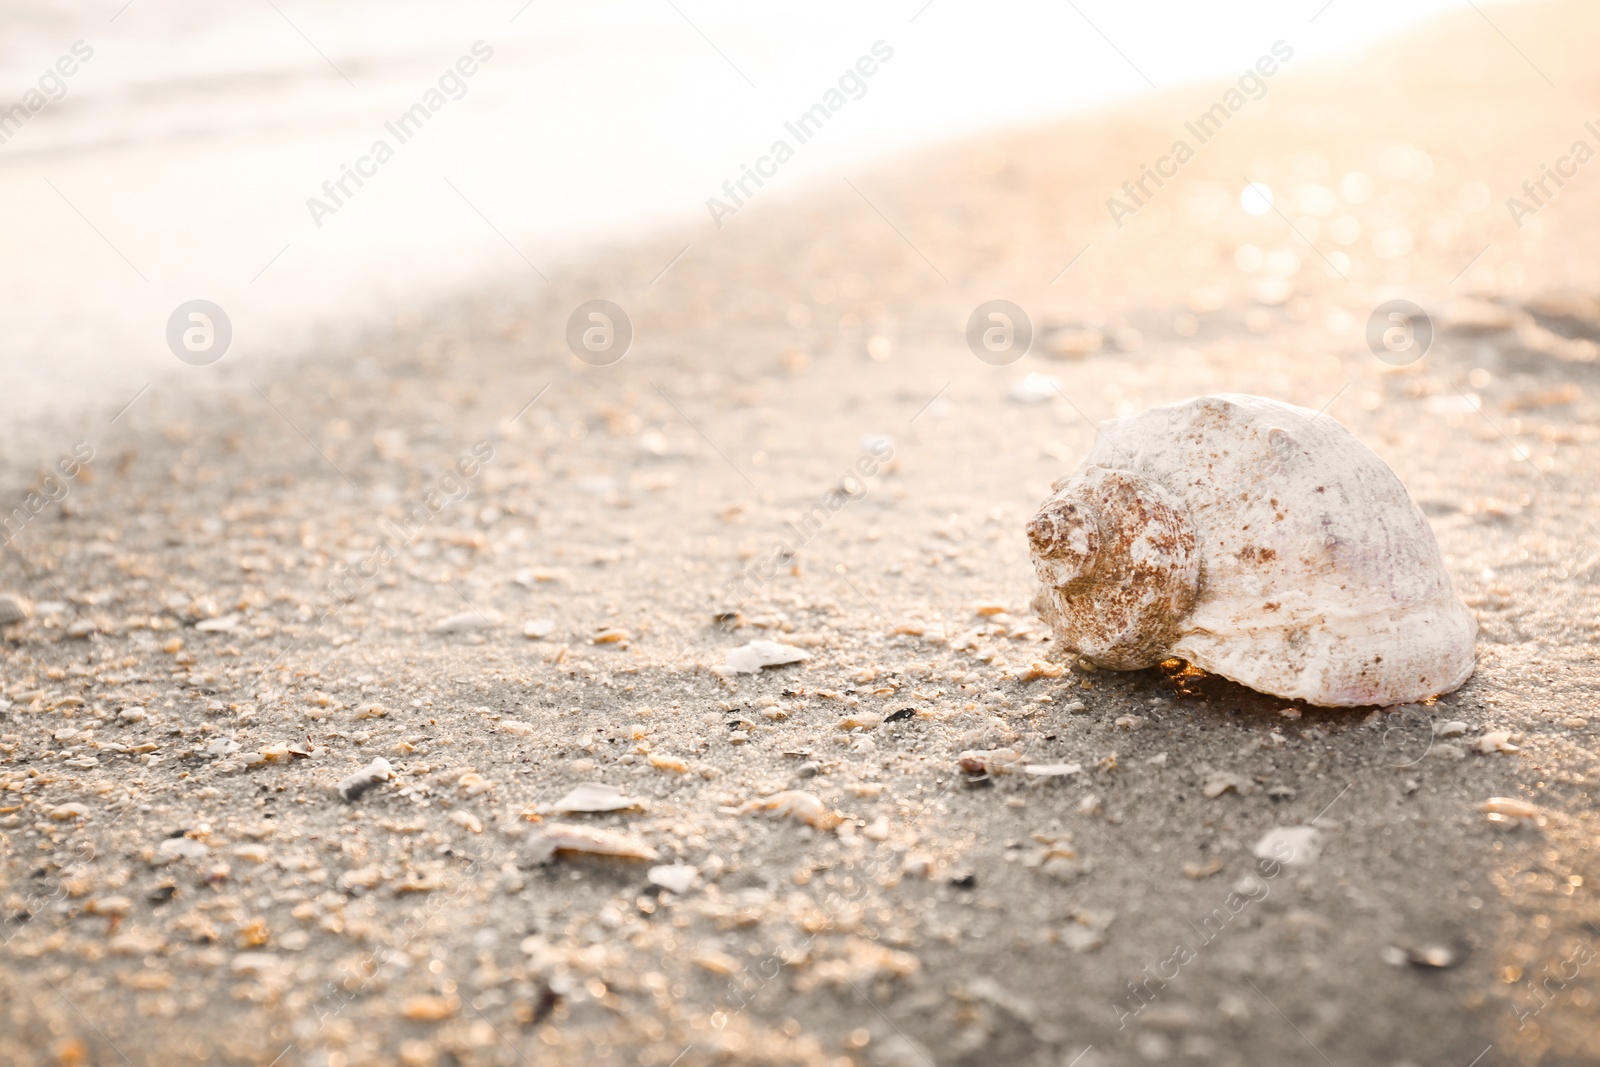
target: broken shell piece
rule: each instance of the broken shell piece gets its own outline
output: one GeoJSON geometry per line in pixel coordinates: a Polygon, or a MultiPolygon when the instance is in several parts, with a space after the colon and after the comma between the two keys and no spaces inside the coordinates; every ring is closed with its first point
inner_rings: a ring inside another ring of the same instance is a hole
{"type": "Polygon", "coordinates": [[[1525,800],[1507,797],[1492,797],[1480,806],[1480,810],[1486,813],[1486,820],[1498,829],[1517,830],[1526,822],[1541,827],[1545,822],[1537,806],[1525,800]]]}
{"type": "Polygon", "coordinates": [[[578,786],[545,810],[549,813],[560,814],[608,812],[638,808],[642,804],[638,800],[625,796],[618,787],[596,783],[586,783],[578,786]]]}
{"type": "Polygon", "coordinates": [[[654,860],[659,857],[656,850],[621,833],[595,828],[563,824],[548,824],[534,841],[535,862],[544,862],[556,855],[572,853],[640,860],[654,860]]]}
{"type": "Polygon", "coordinates": [[[764,667],[785,665],[803,661],[809,658],[809,654],[797,647],[767,640],[757,640],[727,652],[725,669],[734,673],[757,673],[764,667]]]}
{"type": "Polygon", "coordinates": [[[1506,753],[1514,753],[1520,751],[1519,747],[1511,742],[1512,733],[1508,731],[1489,731],[1472,743],[1472,749],[1481,754],[1506,753]]]}
{"type": "Polygon", "coordinates": [[[366,766],[337,782],[337,789],[342,799],[352,801],[377,784],[392,777],[392,767],[386,759],[377,756],[366,766]]]}
{"type": "Polygon", "coordinates": [[[962,771],[969,774],[1000,774],[1009,773],[1019,765],[1022,758],[1021,754],[1010,748],[1001,748],[990,750],[968,750],[961,753],[958,758],[958,763],[962,771]]]}
{"type": "Polygon", "coordinates": [[[1318,858],[1321,848],[1321,833],[1315,828],[1309,826],[1278,827],[1267,832],[1255,845],[1252,855],[1261,860],[1276,861],[1286,866],[1303,866],[1311,864],[1318,858]]]}
{"type": "Polygon", "coordinates": [[[647,878],[650,883],[659,886],[679,895],[685,894],[695,883],[700,875],[697,866],[681,864],[652,866],[647,873],[647,878]]]}
{"type": "Polygon", "coordinates": [[[1035,660],[1021,678],[1023,682],[1031,682],[1042,679],[1053,679],[1058,678],[1065,674],[1068,668],[1064,665],[1052,663],[1048,661],[1035,660]]]}
{"type": "Polygon", "coordinates": [[[1538,817],[1539,811],[1538,807],[1531,803],[1522,799],[1506,797],[1492,797],[1480,806],[1481,810],[1490,814],[1496,814],[1519,818],[1526,818],[1530,819],[1538,817]]]}
{"type": "Polygon", "coordinates": [[[1043,777],[1057,777],[1077,774],[1082,771],[1082,765],[1078,763],[1056,763],[1054,764],[1032,764],[1024,765],[1021,769],[1025,774],[1043,777]]]}
{"type": "Polygon", "coordinates": [[[450,815],[449,821],[473,833],[483,833],[483,823],[477,816],[467,810],[457,810],[450,815]]]}
{"type": "Polygon", "coordinates": [[[1332,417],[1250,395],[1203,396],[1104,424],[1090,455],[1072,476],[1062,480],[1026,526],[1040,589],[1033,606],[1065,648],[1098,667],[1139,670],[1171,656],[1269,694],[1326,706],[1397,705],[1452,691],[1472,674],[1477,623],[1455,593],[1429,524],[1390,468],[1332,417]]]}
{"type": "Polygon", "coordinates": [[[841,816],[827,810],[822,800],[813,794],[799,791],[785,790],[767,797],[754,799],[739,807],[735,813],[742,815],[755,811],[770,811],[822,830],[832,829],[842,821],[841,816]]]}

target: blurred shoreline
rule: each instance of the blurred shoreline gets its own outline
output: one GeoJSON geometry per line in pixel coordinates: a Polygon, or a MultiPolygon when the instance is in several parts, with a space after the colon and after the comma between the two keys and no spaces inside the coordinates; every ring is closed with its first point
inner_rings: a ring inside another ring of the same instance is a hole
{"type": "MultiPolygon", "coordinates": [[[[883,168],[944,145],[1025,128],[1047,136],[1053,118],[1127,105],[1158,88],[1209,81],[1253,61],[1264,4],[1194,23],[1194,40],[1152,39],[1127,13],[1050,11],[1017,2],[982,15],[998,43],[974,37],[971,13],[910,8],[891,17],[828,4],[785,26],[725,8],[684,14],[636,3],[605,11],[482,3],[401,18],[362,0],[310,9],[234,4],[175,12],[144,4],[13,7],[0,61],[6,94],[19,96],[79,40],[92,54],[53,100],[0,146],[0,197],[14,208],[7,255],[0,262],[1,464],[28,468],[53,451],[73,422],[111,416],[151,382],[200,389],[215,375],[180,365],[162,343],[167,316],[182,302],[205,298],[228,312],[235,342],[224,359],[258,374],[289,353],[327,359],[412,308],[443,305],[486,289],[540,289],[550,276],[594,263],[606,250],[669,235],[682,246],[718,233],[707,208],[726,178],[758,162],[777,120],[802,112],[876,39],[899,51],[863,99],[830,122],[763,195],[778,202],[802,200],[841,174],[883,168]],[[308,195],[325,197],[316,184],[358,162],[386,121],[418,99],[478,39],[495,54],[461,99],[443,110],[335,216],[308,214],[308,195]]],[[[1402,8],[1349,0],[1327,16],[1286,12],[1324,52],[1347,48],[1452,4],[1427,0],[1402,8]]],[[[1174,9],[1174,32],[1199,16],[1174,9]]]]}

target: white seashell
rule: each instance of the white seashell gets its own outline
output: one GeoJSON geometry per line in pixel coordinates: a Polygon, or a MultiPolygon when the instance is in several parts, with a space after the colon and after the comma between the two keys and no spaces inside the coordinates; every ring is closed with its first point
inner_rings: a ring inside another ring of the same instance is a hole
{"type": "Polygon", "coordinates": [[[1203,396],[1106,423],[1087,459],[1043,504],[1026,528],[1041,589],[1033,604],[1064,648],[1101,667],[1137,670],[1172,656],[1265,693],[1327,706],[1392,705],[1420,700],[1458,688],[1472,673],[1477,622],[1456,596],[1430,527],[1392,470],[1332,417],[1256,396],[1203,396]]]}

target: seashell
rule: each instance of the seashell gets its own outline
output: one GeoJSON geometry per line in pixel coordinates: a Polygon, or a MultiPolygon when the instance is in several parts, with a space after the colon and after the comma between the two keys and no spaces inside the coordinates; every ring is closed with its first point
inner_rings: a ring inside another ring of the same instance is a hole
{"type": "Polygon", "coordinates": [[[593,827],[550,823],[533,843],[534,861],[542,863],[559,854],[584,854],[634,860],[655,860],[659,858],[657,850],[621,833],[593,827]]]}
{"type": "Polygon", "coordinates": [[[1139,670],[1172,656],[1265,693],[1325,706],[1395,705],[1424,699],[1459,688],[1472,673],[1477,622],[1456,596],[1430,526],[1392,470],[1335,419],[1306,409],[1247,394],[1198,397],[1104,424],[1088,457],[1073,475],[1060,481],[1026,527],[1041,588],[1032,605],[1065,649],[1098,667],[1139,670]]]}

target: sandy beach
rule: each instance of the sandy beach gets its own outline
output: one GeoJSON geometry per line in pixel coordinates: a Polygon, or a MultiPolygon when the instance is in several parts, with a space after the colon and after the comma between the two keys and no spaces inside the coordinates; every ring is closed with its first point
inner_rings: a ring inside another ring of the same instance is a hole
{"type": "Polygon", "coordinates": [[[949,142],[804,190],[755,190],[720,229],[662,233],[549,273],[413,306],[359,339],[288,360],[217,362],[194,389],[158,389],[80,420],[34,486],[15,486],[0,583],[28,616],[5,627],[0,738],[0,1056],[14,1064],[928,1064],[1574,1064],[1600,1061],[1595,623],[1600,205],[1600,112],[1600,10],[1574,2],[1456,12],[1346,64],[1301,61],[1289,36],[1264,38],[1250,75],[1145,98],[1078,120],[949,142]],[[1431,522],[1457,590],[1479,620],[1478,670],[1464,688],[1425,705],[1337,710],[1296,705],[1178,668],[1101,672],[1067,664],[1028,607],[1034,581],[1022,525],[1109,418],[1215,391],[1255,393],[1328,413],[1391,464],[1431,522]],[[1021,307],[1035,336],[1028,354],[999,366],[976,358],[963,335],[978,305],[999,298],[1021,307]],[[1411,300],[1432,323],[1426,354],[1384,361],[1367,342],[1375,308],[1411,300]],[[598,299],[626,313],[628,350],[573,354],[598,299]],[[755,640],[801,648],[803,662],[730,674],[727,654],[755,640]],[[379,758],[389,776],[351,786],[379,758]]]}

